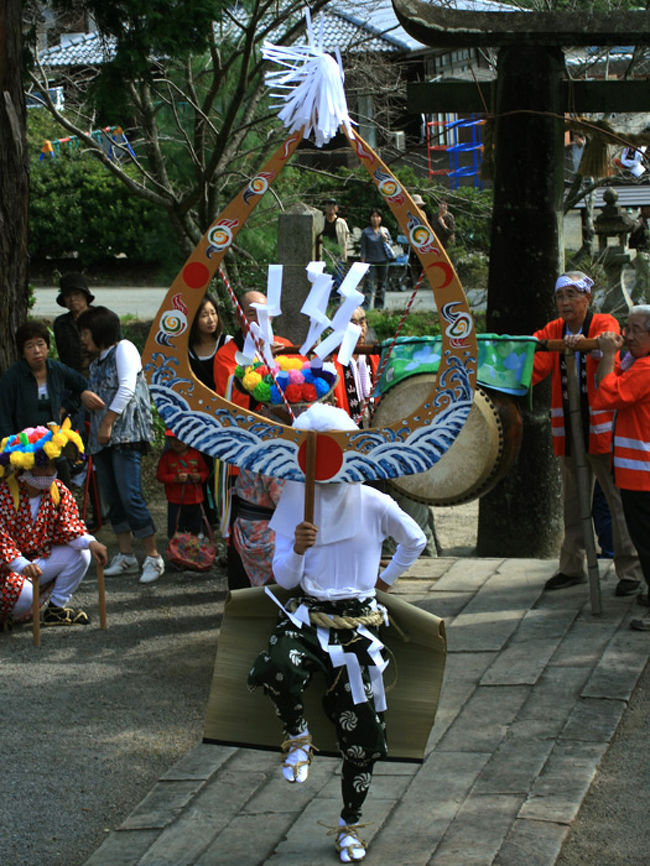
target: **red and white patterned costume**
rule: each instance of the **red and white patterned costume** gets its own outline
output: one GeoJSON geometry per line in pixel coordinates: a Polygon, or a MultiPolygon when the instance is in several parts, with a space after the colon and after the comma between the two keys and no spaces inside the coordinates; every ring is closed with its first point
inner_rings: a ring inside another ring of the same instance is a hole
{"type": "Polygon", "coordinates": [[[18,509],[15,504],[11,489],[6,481],[0,482],[0,622],[4,621],[12,612],[28,580],[17,571],[11,569],[11,565],[20,562],[48,559],[56,546],[69,546],[78,551],[87,549],[93,538],[89,535],[80,517],[76,503],[70,491],[58,480],[54,481],[59,494],[59,503],[55,504],[50,489],[41,494],[41,501],[36,519],[32,519],[30,499],[25,486],[18,479],[18,509]]]}

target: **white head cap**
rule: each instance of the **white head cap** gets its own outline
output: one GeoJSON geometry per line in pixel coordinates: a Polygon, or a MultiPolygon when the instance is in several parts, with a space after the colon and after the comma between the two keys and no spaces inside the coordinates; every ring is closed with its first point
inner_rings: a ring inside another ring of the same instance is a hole
{"type": "Polygon", "coordinates": [[[347,431],[358,430],[357,426],[348,414],[342,409],[326,404],[314,403],[293,422],[292,426],[297,429],[319,432],[336,431],[347,431]]]}
{"type": "Polygon", "coordinates": [[[557,292],[562,288],[570,286],[574,287],[577,291],[585,293],[590,293],[594,283],[592,279],[582,272],[578,271],[574,271],[561,275],[557,280],[555,286],[555,292],[557,292]]]}

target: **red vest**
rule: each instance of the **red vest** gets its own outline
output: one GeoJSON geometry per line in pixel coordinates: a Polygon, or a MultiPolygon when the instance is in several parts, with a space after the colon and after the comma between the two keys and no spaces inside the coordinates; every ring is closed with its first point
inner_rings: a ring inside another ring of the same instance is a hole
{"type": "Polygon", "coordinates": [[[615,483],[620,489],[650,491],[650,355],[636,360],[630,368],[623,372],[618,361],[615,371],[602,379],[594,400],[596,406],[615,410],[613,462],[615,483]]]}
{"type": "MultiPolygon", "coordinates": [[[[536,385],[552,372],[551,422],[554,453],[558,456],[564,456],[566,452],[566,432],[569,428],[564,415],[560,361],[560,352],[539,352],[535,353],[532,384],[536,385]]],[[[611,449],[613,412],[594,407],[595,377],[599,361],[588,354],[585,361],[587,388],[587,400],[589,407],[589,440],[588,453],[593,454],[608,453],[611,449]]],[[[583,336],[593,338],[609,330],[620,334],[618,322],[610,314],[593,314],[589,332],[583,336]]],[[[561,317],[550,322],[541,330],[534,332],[533,336],[541,340],[563,338],[565,323],[561,317]]]]}

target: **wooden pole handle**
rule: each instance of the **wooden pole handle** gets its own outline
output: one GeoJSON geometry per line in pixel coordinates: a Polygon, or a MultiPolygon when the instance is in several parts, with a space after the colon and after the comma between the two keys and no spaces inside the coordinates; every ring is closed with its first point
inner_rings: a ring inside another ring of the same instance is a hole
{"type": "Polygon", "coordinates": [[[586,339],[581,342],[579,346],[573,349],[567,346],[563,339],[549,339],[547,340],[540,340],[535,347],[535,351],[573,351],[588,352],[599,348],[597,339],[586,339]]]}
{"type": "Polygon", "coordinates": [[[39,576],[31,579],[32,585],[32,592],[33,596],[32,607],[33,629],[33,645],[40,648],[40,593],[39,576]]]}
{"type": "Polygon", "coordinates": [[[98,562],[97,565],[97,576],[98,596],[100,623],[100,627],[103,631],[107,629],[106,607],[105,586],[104,569],[102,564],[98,562]]]}
{"type": "Polygon", "coordinates": [[[316,461],[317,441],[317,434],[312,431],[307,431],[306,450],[305,485],[304,516],[304,520],[313,524],[314,512],[315,476],[316,461]]]}

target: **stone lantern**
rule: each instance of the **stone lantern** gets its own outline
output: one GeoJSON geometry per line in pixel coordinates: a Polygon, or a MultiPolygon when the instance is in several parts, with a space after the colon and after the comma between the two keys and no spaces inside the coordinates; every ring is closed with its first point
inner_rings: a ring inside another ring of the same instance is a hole
{"type": "Polygon", "coordinates": [[[620,313],[628,308],[629,302],[622,284],[623,267],[631,261],[627,243],[629,235],[634,228],[635,220],[616,204],[618,196],[615,190],[607,188],[603,196],[605,203],[594,223],[594,227],[599,243],[599,259],[605,271],[607,286],[601,308],[603,312],[620,313]],[[616,243],[610,243],[610,238],[615,239],[616,243]]]}

